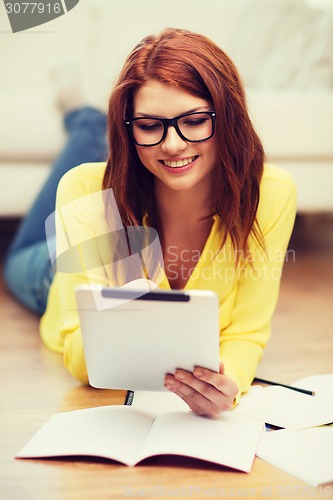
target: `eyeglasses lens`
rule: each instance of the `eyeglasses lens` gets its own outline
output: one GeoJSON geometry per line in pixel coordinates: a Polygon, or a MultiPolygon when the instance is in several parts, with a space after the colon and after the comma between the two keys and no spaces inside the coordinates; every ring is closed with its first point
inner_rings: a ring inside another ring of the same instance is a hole
{"type": "MultiPolygon", "coordinates": [[[[213,119],[210,113],[198,113],[190,114],[180,117],[175,121],[183,138],[191,142],[203,141],[204,140],[210,138],[213,132],[213,119]]],[[[132,130],[134,138],[137,144],[144,145],[153,145],[159,143],[163,137],[165,125],[163,121],[155,118],[143,117],[145,118],[139,118],[132,121],[132,130]]]]}

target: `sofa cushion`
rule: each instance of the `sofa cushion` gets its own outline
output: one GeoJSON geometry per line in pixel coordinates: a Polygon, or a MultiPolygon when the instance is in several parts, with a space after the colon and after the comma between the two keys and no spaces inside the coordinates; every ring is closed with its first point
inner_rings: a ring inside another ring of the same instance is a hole
{"type": "Polygon", "coordinates": [[[1,193],[0,200],[0,213],[1,217],[19,217],[26,213],[32,204],[45,181],[49,173],[50,168],[50,164],[42,162],[38,163],[34,162],[6,162],[0,161],[0,189],[1,193]]]}
{"type": "Polygon", "coordinates": [[[61,149],[65,140],[65,133],[63,129],[61,114],[57,110],[51,100],[31,93],[23,94],[1,92],[0,97],[0,104],[1,114],[5,119],[0,120],[0,156],[2,160],[51,161],[61,149]]]}
{"type": "Polygon", "coordinates": [[[264,144],[269,159],[277,160],[288,158],[292,161],[296,159],[297,161],[326,160],[333,157],[332,122],[333,118],[333,92],[326,91],[248,91],[248,102],[251,118],[264,144]]]}

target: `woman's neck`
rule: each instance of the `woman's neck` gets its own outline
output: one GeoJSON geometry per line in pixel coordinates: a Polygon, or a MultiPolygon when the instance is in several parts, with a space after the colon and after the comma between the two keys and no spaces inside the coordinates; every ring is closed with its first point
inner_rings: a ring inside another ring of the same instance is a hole
{"type": "Polygon", "coordinates": [[[191,189],[178,191],[169,188],[162,183],[156,182],[155,187],[156,204],[159,212],[159,218],[163,228],[170,224],[190,227],[196,224],[201,220],[207,217],[212,212],[214,207],[212,203],[213,197],[213,190],[211,185],[204,186],[198,185],[191,189]]]}

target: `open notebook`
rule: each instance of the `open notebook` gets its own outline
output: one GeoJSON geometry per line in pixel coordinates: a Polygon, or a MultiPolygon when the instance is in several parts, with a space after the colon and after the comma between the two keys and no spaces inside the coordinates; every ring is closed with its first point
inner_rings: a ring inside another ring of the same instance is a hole
{"type": "Polygon", "coordinates": [[[195,458],[247,472],[251,470],[259,440],[264,427],[262,423],[228,412],[223,413],[220,417],[214,420],[198,416],[188,410],[175,411],[156,413],[129,406],[107,406],[55,414],[15,457],[17,458],[32,458],[66,456],[96,456],[112,459],[130,466],[136,465],[146,458],[159,455],[177,455],[195,458]]]}
{"type": "MultiPolygon", "coordinates": [[[[333,420],[332,404],[333,400],[333,374],[322,374],[309,377],[296,381],[293,386],[315,391],[316,398],[280,387],[253,387],[247,395],[242,397],[241,402],[232,412],[261,422],[265,421],[282,427],[286,425],[290,429],[283,429],[262,433],[256,455],[264,460],[310,485],[315,487],[333,482],[333,425],[318,425],[323,422],[328,423],[333,420]]],[[[187,412],[187,405],[179,398],[171,393],[165,393],[136,391],[130,397],[131,403],[135,408],[166,413],[172,409],[182,412],[187,412]]],[[[295,487],[294,494],[303,492],[300,488],[295,487]]],[[[333,489],[327,489],[326,494],[332,493],[333,489]]]]}

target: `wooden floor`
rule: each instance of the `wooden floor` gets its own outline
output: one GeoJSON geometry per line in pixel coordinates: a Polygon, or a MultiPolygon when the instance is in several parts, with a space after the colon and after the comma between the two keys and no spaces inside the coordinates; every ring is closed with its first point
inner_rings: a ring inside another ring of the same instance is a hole
{"type": "Polygon", "coordinates": [[[316,373],[333,373],[333,217],[329,216],[308,216],[297,220],[294,232],[286,258],[278,304],[273,320],[272,336],[258,371],[258,376],[291,382],[305,376],[316,373]],[[323,356],[323,352],[332,353],[331,358],[323,356]]]}
{"type": "MultiPolygon", "coordinates": [[[[255,483],[249,483],[247,477],[226,470],[221,478],[221,469],[185,462],[178,466],[176,461],[156,470],[156,464],[136,467],[129,472],[128,468],[97,461],[92,463],[78,460],[72,462],[52,461],[14,461],[14,455],[52,414],[61,411],[106,404],[111,401],[121,403],[124,395],[113,391],[100,391],[81,386],[63,369],[61,357],[45,349],[39,340],[38,329],[38,319],[18,304],[6,293],[1,279],[0,286],[0,382],[1,389],[0,408],[0,499],[47,499],[93,498],[96,492],[96,498],[120,498],[124,496],[123,489],[130,479],[128,486],[136,487],[180,484],[184,477],[189,485],[217,486],[219,481],[231,488],[236,481],[244,493],[247,484],[258,489],[256,497],[262,497],[264,489],[272,486],[273,476],[275,489],[282,485],[300,485],[305,484],[256,459],[254,466],[255,483]]],[[[258,376],[287,383],[315,373],[333,373],[333,220],[331,216],[298,219],[283,275],[280,297],[273,322],[273,334],[258,371],[258,376]]],[[[308,498],[325,494],[306,486],[304,490],[292,493],[292,498],[308,498]]],[[[278,488],[267,495],[273,499],[284,496],[278,488]]],[[[330,493],[333,498],[333,486],[330,493]]],[[[190,498],[201,498],[194,495],[190,498]]]]}

